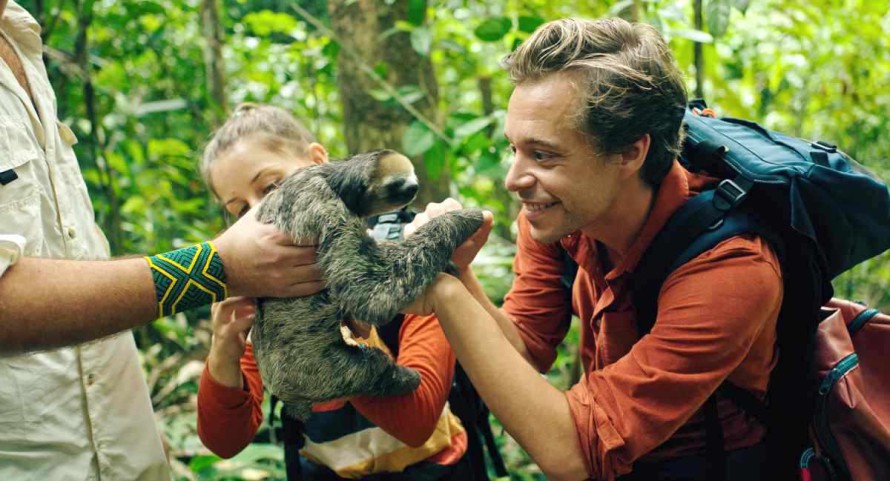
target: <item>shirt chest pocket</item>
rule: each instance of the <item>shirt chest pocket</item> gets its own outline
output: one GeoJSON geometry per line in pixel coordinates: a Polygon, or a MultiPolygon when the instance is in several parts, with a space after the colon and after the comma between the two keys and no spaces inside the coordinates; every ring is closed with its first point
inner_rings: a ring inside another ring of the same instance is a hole
{"type": "Polygon", "coordinates": [[[635,313],[631,311],[606,311],[599,314],[601,318],[597,319],[598,329],[597,346],[600,353],[600,357],[604,365],[611,365],[627,354],[639,339],[635,313]]]}
{"type": "Polygon", "coordinates": [[[40,181],[41,153],[35,140],[26,125],[19,119],[0,117],[0,233],[23,235],[27,240],[25,255],[39,255],[42,244],[42,224],[40,204],[40,197],[43,191],[40,181]]]}
{"type": "Polygon", "coordinates": [[[0,426],[8,430],[10,424],[21,423],[31,423],[45,421],[48,413],[60,411],[60,405],[70,404],[77,399],[74,395],[77,391],[77,358],[74,349],[62,349],[58,350],[3,357],[0,361],[0,379],[4,379],[0,386],[0,426]]]}

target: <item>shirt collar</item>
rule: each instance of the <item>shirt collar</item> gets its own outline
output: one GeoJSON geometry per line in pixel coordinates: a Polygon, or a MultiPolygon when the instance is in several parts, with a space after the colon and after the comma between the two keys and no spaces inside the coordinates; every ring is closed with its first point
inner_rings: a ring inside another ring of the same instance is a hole
{"type": "Polygon", "coordinates": [[[42,44],[40,35],[41,31],[41,27],[30,13],[14,1],[10,0],[0,19],[0,27],[7,35],[13,39],[20,49],[22,54],[28,56],[30,60],[39,59],[42,63],[42,44]]]}
{"type": "MultiPolygon", "coordinates": [[[[612,280],[633,271],[659,231],[664,227],[668,220],[686,201],[690,196],[690,183],[691,177],[697,177],[687,171],[675,160],[673,165],[656,192],[654,201],[651,209],[638,237],[633,243],[621,262],[606,275],[606,280],[612,280]]],[[[695,184],[700,184],[699,178],[695,178],[695,184]]]]}

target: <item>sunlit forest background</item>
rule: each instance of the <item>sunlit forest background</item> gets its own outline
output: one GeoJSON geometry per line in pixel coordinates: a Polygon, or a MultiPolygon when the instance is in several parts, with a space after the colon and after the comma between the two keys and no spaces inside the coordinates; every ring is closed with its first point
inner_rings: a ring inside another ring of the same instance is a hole
{"type": "MultiPolygon", "coordinates": [[[[887,0],[642,0],[566,2],[543,0],[300,0],[222,0],[149,1],[37,0],[20,2],[44,25],[45,58],[58,98],[60,116],[80,138],[76,149],[99,219],[115,255],[166,251],[209,238],[223,229],[226,221],[200,181],[196,166],[203,144],[240,101],[265,102],[285,108],[301,118],[335,157],[382,147],[399,149],[416,161],[423,188],[417,206],[449,196],[495,212],[495,234],[477,263],[489,296],[499,302],[511,283],[513,223],[519,206],[502,185],[511,158],[502,130],[511,85],[498,62],[543,22],[565,16],[618,16],[655,25],[669,41],[686,76],[691,97],[703,97],[719,114],[750,119],[791,135],[834,143],[886,180],[890,178],[890,26],[887,0]]],[[[207,309],[160,320],[135,331],[159,424],[163,427],[177,479],[284,479],[282,452],[263,429],[250,447],[232,460],[220,460],[201,445],[196,433],[195,405],[197,382],[211,340],[207,309]]],[[[890,310],[890,254],[862,264],[835,281],[837,294],[890,310]]],[[[493,421],[501,451],[515,480],[542,478],[525,453],[493,421]]],[[[549,377],[556,386],[567,387],[577,379],[577,330],[572,330],[549,377]]]]}

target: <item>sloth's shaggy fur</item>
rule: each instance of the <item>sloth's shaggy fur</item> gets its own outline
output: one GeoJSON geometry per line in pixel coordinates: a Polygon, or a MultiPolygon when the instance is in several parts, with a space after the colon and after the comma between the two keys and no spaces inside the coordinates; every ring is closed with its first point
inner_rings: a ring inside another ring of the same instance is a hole
{"type": "Polygon", "coordinates": [[[357,395],[396,395],[412,391],[419,385],[420,377],[416,371],[397,365],[381,350],[346,344],[340,330],[341,319],[358,319],[376,325],[387,324],[428,287],[439,272],[448,271],[453,250],[478,229],[482,222],[482,213],[476,209],[455,211],[433,218],[405,241],[376,243],[367,233],[366,217],[398,209],[412,201],[418,188],[412,165],[406,157],[391,151],[377,151],[303,169],[286,179],[278,189],[267,196],[257,213],[261,221],[271,223],[297,241],[308,239],[318,239],[318,261],[328,286],[326,290],[309,297],[283,299],[265,298],[258,301],[258,314],[251,335],[259,370],[265,385],[284,402],[289,415],[305,420],[309,416],[312,403],[357,395]]]}

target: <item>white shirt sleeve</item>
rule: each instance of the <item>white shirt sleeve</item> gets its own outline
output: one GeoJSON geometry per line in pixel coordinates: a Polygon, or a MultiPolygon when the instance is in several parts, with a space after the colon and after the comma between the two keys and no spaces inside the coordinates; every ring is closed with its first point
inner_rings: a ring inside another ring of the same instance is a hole
{"type": "Polygon", "coordinates": [[[16,263],[23,253],[26,242],[25,237],[18,235],[10,235],[0,234],[0,277],[4,274],[8,267],[16,263]]]}

